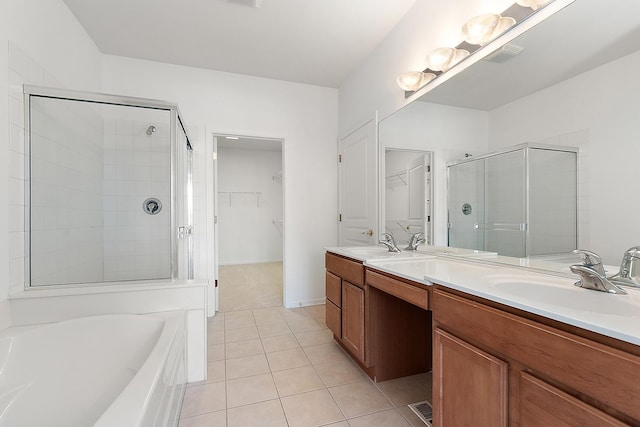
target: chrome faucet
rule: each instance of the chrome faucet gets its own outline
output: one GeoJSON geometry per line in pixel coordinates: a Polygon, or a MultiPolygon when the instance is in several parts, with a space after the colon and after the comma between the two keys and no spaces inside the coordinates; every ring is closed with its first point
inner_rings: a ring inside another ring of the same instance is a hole
{"type": "Polygon", "coordinates": [[[629,249],[624,253],[620,269],[617,274],[609,278],[609,280],[618,285],[624,285],[636,287],[640,287],[640,247],[636,246],[629,249]]]}
{"type": "Polygon", "coordinates": [[[580,275],[581,279],[575,283],[575,286],[615,294],[626,294],[627,292],[617,286],[607,279],[601,258],[596,254],[592,252],[579,249],[572,251],[580,256],[583,260],[583,264],[570,265],[570,270],[574,273],[580,275]]]}
{"type": "Polygon", "coordinates": [[[424,244],[426,241],[424,235],[425,234],[421,232],[417,232],[419,233],[412,234],[409,241],[408,246],[404,249],[407,250],[412,251],[416,251],[418,247],[420,244],[424,244]]]}
{"type": "Polygon", "coordinates": [[[395,241],[393,237],[390,233],[382,233],[378,243],[382,244],[388,248],[389,252],[393,252],[396,253],[400,252],[400,250],[396,245],[395,241]]]}

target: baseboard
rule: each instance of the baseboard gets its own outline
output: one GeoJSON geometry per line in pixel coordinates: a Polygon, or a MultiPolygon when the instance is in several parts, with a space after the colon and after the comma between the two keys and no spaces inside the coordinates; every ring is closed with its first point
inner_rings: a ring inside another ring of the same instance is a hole
{"type": "Polygon", "coordinates": [[[272,259],[270,260],[243,260],[227,261],[221,262],[223,261],[219,261],[219,266],[235,265],[254,264],[262,264],[279,262],[283,262],[283,259],[272,259]]]}
{"type": "Polygon", "coordinates": [[[301,301],[293,301],[292,303],[288,304],[285,305],[286,308],[296,308],[309,306],[320,305],[325,303],[325,298],[320,298],[322,299],[317,299],[301,301]]]}

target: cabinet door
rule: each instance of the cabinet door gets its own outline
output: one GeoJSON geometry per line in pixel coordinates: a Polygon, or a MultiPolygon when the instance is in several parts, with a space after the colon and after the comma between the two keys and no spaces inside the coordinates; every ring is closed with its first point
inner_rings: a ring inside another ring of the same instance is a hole
{"type": "Polygon", "coordinates": [[[348,282],[343,280],[342,285],[342,339],[343,343],[363,364],[365,359],[364,350],[364,290],[348,282]]]}
{"type": "Polygon", "coordinates": [[[520,408],[520,425],[528,427],[543,426],[565,427],[598,426],[622,426],[626,425],[595,408],[535,377],[525,372],[520,373],[520,394],[519,398],[520,408]]]}
{"type": "Polygon", "coordinates": [[[436,328],[434,332],[434,359],[433,372],[434,390],[433,395],[434,427],[448,427],[507,426],[508,418],[508,392],[507,388],[508,364],[456,337],[436,328]]]}
{"type": "Polygon", "coordinates": [[[341,337],[341,311],[331,300],[327,299],[325,304],[326,310],[326,324],[330,331],[331,330],[336,337],[341,337]]]}

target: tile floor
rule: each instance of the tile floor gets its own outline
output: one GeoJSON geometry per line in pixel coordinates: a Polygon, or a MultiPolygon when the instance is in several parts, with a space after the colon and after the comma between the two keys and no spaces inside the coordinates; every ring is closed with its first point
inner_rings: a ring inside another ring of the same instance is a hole
{"type": "Polygon", "coordinates": [[[219,310],[223,312],[270,307],[281,307],[283,303],[283,266],[282,262],[220,266],[218,278],[219,288],[219,310]]]}
{"type": "Polygon", "coordinates": [[[191,384],[187,387],[179,427],[219,426],[223,427],[252,426],[332,426],[336,427],[387,426],[425,426],[405,405],[430,398],[430,375],[423,374],[375,384],[359,369],[334,341],[324,322],[324,305],[294,309],[277,307],[221,312],[208,323],[208,379],[205,383],[191,384]]]}

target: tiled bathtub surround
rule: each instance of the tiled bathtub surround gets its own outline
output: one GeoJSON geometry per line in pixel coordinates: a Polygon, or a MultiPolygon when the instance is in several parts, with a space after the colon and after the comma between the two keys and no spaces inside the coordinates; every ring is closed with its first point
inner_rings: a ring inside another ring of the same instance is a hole
{"type": "Polygon", "coordinates": [[[218,313],[208,324],[208,379],[206,383],[191,384],[187,389],[181,415],[180,427],[217,426],[312,426],[329,425],[337,427],[360,426],[424,426],[406,405],[430,398],[430,376],[426,374],[373,384],[334,341],[324,322],[324,305],[297,309],[269,308],[218,313]]]}

